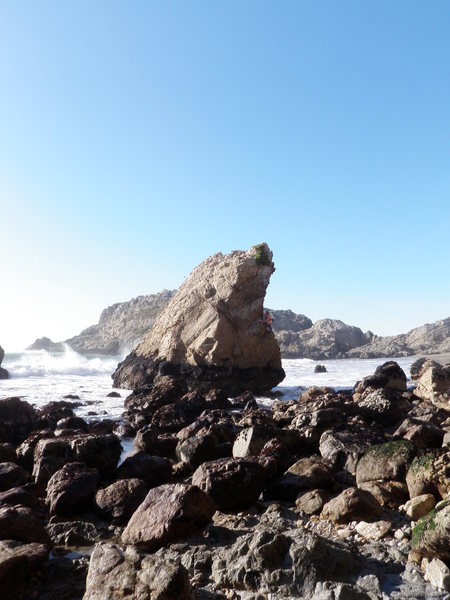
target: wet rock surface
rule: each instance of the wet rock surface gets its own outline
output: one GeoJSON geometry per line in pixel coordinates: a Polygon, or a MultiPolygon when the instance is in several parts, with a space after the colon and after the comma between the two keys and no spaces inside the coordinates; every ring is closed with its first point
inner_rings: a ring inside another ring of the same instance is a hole
{"type": "MultiPolygon", "coordinates": [[[[217,386],[209,393],[189,392],[167,374],[159,386],[139,390],[128,398],[124,431],[137,431],[133,453],[119,461],[120,441],[111,431],[111,424],[75,434],[59,434],[60,425],[78,425],[69,407],[56,403],[39,412],[15,399],[4,406],[6,441],[2,442],[4,460],[0,465],[0,581],[5,600],[111,600],[172,599],[209,600],[296,600],[377,599],[443,600],[447,594],[450,538],[449,500],[450,488],[449,446],[443,444],[450,430],[450,413],[441,400],[418,397],[413,390],[404,390],[400,368],[390,361],[350,392],[315,387],[303,392],[296,401],[274,400],[269,409],[260,408],[250,392],[231,400],[217,386]]],[[[425,361],[417,370],[417,377],[427,370],[425,361]]]]}

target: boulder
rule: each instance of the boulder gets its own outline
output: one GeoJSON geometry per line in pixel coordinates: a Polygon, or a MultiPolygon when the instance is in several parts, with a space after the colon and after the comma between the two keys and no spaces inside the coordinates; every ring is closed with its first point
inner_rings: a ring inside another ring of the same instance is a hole
{"type": "Polygon", "coordinates": [[[269,390],[284,378],[279,348],[274,336],[262,321],[264,296],[273,270],[272,253],[265,243],[245,251],[235,251],[228,255],[215,254],[198,266],[185,281],[159,316],[147,338],[120,364],[113,375],[114,385],[118,387],[136,388],[146,384],[156,384],[160,375],[170,375],[187,383],[188,387],[204,392],[219,387],[228,395],[235,396],[245,390],[261,393],[269,390]]]}
{"type": "Polygon", "coordinates": [[[33,589],[29,582],[30,577],[43,568],[49,556],[49,549],[47,545],[38,543],[24,543],[19,541],[7,540],[2,540],[0,543],[0,585],[2,597],[6,600],[33,598],[33,589]]]}
{"type": "Polygon", "coordinates": [[[368,491],[377,499],[381,506],[394,509],[397,509],[406,502],[409,496],[408,489],[405,483],[394,481],[369,481],[358,484],[358,487],[362,490],[368,491]]]}
{"type": "Polygon", "coordinates": [[[434,509],[436,502],[434,496],[431,494],[422,494],[424,495],[417,496],[413,498],[406,503],[404,507],[406,514],[412,519],[410,520],[416,521],[421,518],[428,514],[430,511],[434,509]]]}
{"type": "Polygon", "coordinates": [[[377,389],[373,389],[368,387],[361,395],[358,399],[358,406],[361,413],[368,421],[373,421],[385,427],[396,424],[400,420],[404,419],[411,407],[411,405],[399,392],[383,388],[377,389]]]}
{"type": "Polygon", "coordinates": [[[108,479],[114,475],[122,450],[120,440],[115,434],[99,435],[86,434],[60,438],[48,439],[41,439],[37,444],[35,450],[33,474],[36,482],[46,483],[55,472],[67,463],[74,462],[83,462],[87,467],[98,469],[101,479],[108,479]]]}
{"type": "Polygon", "coordinates": [[[368,449],[359,461],[356,470],[356,481],[358,485],[364,482],[375,480],[388,481],[394,480],[401,481],[405,480],[406,473],[415,455],[415,449],[413,444],[407,440],[400,440],[372,446],[368,449]]]}
{"type": "Polygon", "coordinates": [[[168,458],[174,456],[176,445],[177,447],[178,439],[175,435],[169,434],[160,434],[159,429],[153,425],[147,425],[137,431],[133,444],[135,451],[143,451],[151,455],[168,458]]]}
{"type": "Polygon", "coordinates": [[[421,368],[420,375],[416,381],[416,387],[414,391],[415,395],[424,400],[443,403],[447,406],[450,401],[450,365],[443,366],[433,361],[426,361],[421,368]]]}
{"type": "Polygon", "coordinates": [[[26,439],[35,426],[37,418],[36,411],[28,402],[24,401],[17,397],[12,397],[0,401],[0,442],[10,442],[15,444],[19,444],[26,439]]]}
{"type": "Polygon", "coordinates": [[[244,459],[226,458],[207,462],[197,468],[191,482],[210,495],[219,509],[224,510],[247,507],[256,501],[261,493],[267,481],[267,476],[265,468],[255,461],[244,459]]]}
{"type": "Polygon", "coordinates": [[[432,560],[427,563],[425,570],[425,579],[431,583],[434,587],[448,591],[450,591],[450,569],[444,562],[437,558],[433,558],[432,560]]]}
{"type": "Polygon", "coordinates": [[[406,481],[411,498],[425,494],[432,494],[437,498],[447,498],[450,493],[450,450],[447,446],[440,449],[428,451],[417,456],[412,462],[408,470],[406,477],[406,481]]]}
{"type": "MultiPolygon", "coordinates": [[[[212,566],[212,579],[219,589],[237,590],[237,596],[244,598],[263,598],[316,599],[314,592],[319,583],[332,581],[345,582],[352,581],[361,566],[358,558],[344,542],[337,542],[311,533],[302,528],[294,530],[280,530],[263,524],[249,533],[239,536],[236,542],[230,547],[218,548],[214,554],[212,566]]],[[[367,600],[368,596],[348,595],[330,595],[322,597],[328,599],[333,598],[367,600]]]]}
{"type": "Polygon", "coordinates": [[[176,452],[179,459],[185,463],[189,464],[192,469],[195,469],[203,463],[209,461],[226,457],[231,455],[231,444],[221,444],[216,436],[212,433],[204,433],[206,434],[197,435],[189,438],[178,445],[176,452]]]}
{"type": "Polygon", "coordinates": [[[443,502],[424,517],[417,522],[412,532],[411,545],[413,549],[422,556],[429,558],[438,558],[444,561],[450,560],[450,501],[443,502]]]}
{"type": "Polygon", "coordinates": [[[406,440],[410,440],[417,449],[438,448],[442,446],[444,435],[444,430],[440,427],[430,422],[425,421],[421,419],[411,418],[406,418],[400,425],[394,433],[394,437],[402,437],[406,440]]]}
{"type": "Polygon", "coordinates": [[[133,548],[122,549],[117,545],[101,543],[96,545],[91,556],[86,583],[86,591],[82,600],[140,599],[159,600],[194,600],[190,585],[187,570],[177,561],[168,559],[157,554],[153,555],[141,554],[133,548]]]}
{"type": "Polygon", "coordinates": [[[68,515],[79,514],[86,511],[91,505],[96,492],[99,478],[97,469],[89,469],[82,463],[68,463],[52,475],[47,485],[47,502],[51,514],[64,515],[68,515]]]}
{"type": "Polygon", "coordinates": [[[0,510],[0,540],[15,540],[27,543],[33,542],[45,544],[50,544],[50,538],[41,520],[37,518],[33,510],[27,507],[17,506],[3,506],[0,510]]]}
{"type": "Polygon", "coordinates": [[[171,467],[169,461],[165,458],[149,455],[144,452],[140,451],[126,458],[117,470],[117,479],[124,479],[137,478],[144,481],[148,488],[153,488],[169,481],[171,474],[171,467]]]}
{"type": "Polygon", "coordinates": [[[315,489],[300,494],[296,500],[296,508],[307,515],[311,515],[320,513],[324,505],[329,498],[329,492],[319,489],[315,489]]]}
{"type": "Polygon", "coordinates": [[[37,444],[40,440],[54,438],[54,432],[50,429],[46,429],[33,432],[30,436],[29,435],[16,450],[18,464],[31,472],[33,470],[35,449],[37,444]]]}
{"type": "Polygon", "coordinates": [[[5,443],[0,443],[0,462],[16,462],[17,458],[16,449],[15,451],[14,445],[8,442],[3,442],[5,443]]]}
{"type": "Polygon", "coordinates": [[[127,521],[144,500],[147,494],[147,486],[144,481],[136,478],[130,478],[117,481],[105,488],[98,490],[95,499],[95,503],[100,513],[108,518],[118,521],[127,521]]]}
{"type": "Polygon", "coordinates": [[[30,479],[30,473],[18,465],[14,463],[10,462],[4,462],[0,464],[0,493],[14,487],[25,485],[30,479]]]}
{"type": "Polygon", "coordinates": [[[38,495],[38,490],[34,489],[34,484],[29,484],[24,486],[10,488],[6,491],[0,493],[0,506],[11,505],[11,506],[18,505],[34,509],[36,513],[39,512],[43,514],[47,512],[43,502],[38,495]]]}
{"type": "Polygon", "coordinates": [[[2,367],[0,367],[0,380],[9,379],[10,376],[8,370],[2,367]]]}
{"type": "Polygon", "coordinates": [[[317,364],[314,369],[314,373],[326,373],[327,371],[326,367],[323,365],[317,364]]]}
{"type": "Polygon", "coordinates": [[[294,463],[281,478],[270,484],[264,491],[264,500],[271,500],[294,501],[297,496],[303,491],[319,488],[329,488],[333,487],[335,480],[330,468],[321,457],[314,455],[313,456],[301,459],[294,463]]]}
{"type": "Polygon", "coordinates": [[[374,374],[364,378],[355,385],[354,394],[356,399],[367,389],[378,389],[382,388],[401,392],[407,389],[406,381],[407,382],[406,374],[396,361],[389,361],[377,367],[374,374]]]}
{"type": "Polygon", "coordinates": [[[336,523],[343,523],[355,520],[374,520],[382,511],[381,505],[371,493],[354,487],[349,487],[324,505],[321,516],[336,523]]]}
{"type": "Polygon", "coordinates": [[[371,444],[381,441],[383,437],[377,429],[368,428],[366,424],[357,423],[349,427],[348,424],[324,431],[320,438],[319,445],[320,455],[337,471],[345,470],[354,475],[360,458],[371,444]]]}
{"type": "Polygon", "coordinates": [[[122,541],[126,544],[130,544],[153,551],[175,541],[182,540],[201,532],[210,522],[215,511],[214,503],[210,497],[196,486],[181,484],[168,484],[150,490],[144,501],[132,516],[122,535],[122,541]]]}

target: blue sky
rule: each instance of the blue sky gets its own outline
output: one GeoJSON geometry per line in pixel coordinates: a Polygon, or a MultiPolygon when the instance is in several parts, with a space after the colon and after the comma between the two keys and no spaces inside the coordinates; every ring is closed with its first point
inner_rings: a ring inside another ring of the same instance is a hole
{"type": "Polygon", "coordinates": [[[61,340],[96,322],[102,307],[140,295],[177,287],[197,264],[214,252],[246,248],[265,240],[272,248],[277,269],[267,293],[267,304],[274,308],[290,308],[314,319],[337,318],[380,334],[396,334],[450,315],[449,239],[450,145],[450,9],[447,2],[382,1],[268,2],[264,1],[122,2],[29,2],[6,0],[0,4],[0,239],[1,265],[0,342],[6,349],[21,348],[43,334],[61,340]]]}

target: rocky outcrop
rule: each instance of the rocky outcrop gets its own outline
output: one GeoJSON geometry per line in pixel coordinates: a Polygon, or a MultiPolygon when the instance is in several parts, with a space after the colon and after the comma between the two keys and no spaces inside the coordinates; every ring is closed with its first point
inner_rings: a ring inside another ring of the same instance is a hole
{"type": "Polygon", "coordinates": [[[364,333],[357,327],[347,325],[341,321],[330,319],[323,319],[318,321],[313,325],[300,331],[286,330],[280,330],[276,319],[274,323],[274,331],[284,358],[308,358],[316,360],[330,359],[343,355],[351,349],[367,344],[371,339],[372,333],[364,333]]]}
{"type": "Polygon", "coordinates": [[[173,295],[174,291],[164,290],[160,293],[138,297],[126,302],[116,303],[103,310],[100,316],[99,323],[84,330],[78,335],[66,340],[67,344],[79,354],[101,354],[114,355],[130,349],[143,340],[145,336],[152,327],[159,314],[173,295]]]}
{"type": "Polygon", "coordinates": [[[408,356],[416,354],[436,354],[450,352],[450,317],[431,324],[426,324],[401,335],[384,337],[375,336],[372,342],[360,347],[350,349],[344,357],[365,358],[392,357],[408,356]]]}
{"type": "Polygon", "coordinates": [[[245,251],[235,251],[227,255],[219,253],[212,256],[199,265],[189,276],[159,316],[152,330],[146,338],[118,367],[113,376],[115,386],[133,388],[156,383],[159,376],[169,374],[191,389],[206,391],[214,387],[221,387],[228,395],[235,396],[248,389],[259,393],[269,390],[284,378],[281,362],[280,350],[273,334],[263,321],[263,301],[270,278],[274,270],[271,251],[265,243],[245,251]]]}
{"type": "Polygon", "coordinates": [[[5,368],[1,367],[2,362],[5,354],[3,349],[0,345],[0,379],[8,379],[9,377],[9,373],[5,368]]]}
{"type": "Polygon", "coordinates": [[[50,338],[46,337],[36,338],[36,341],[28,347],[25,350],[34,351],[44,350],[48,352],[55,353],[64,352],[64,342],[53,342],[50,338]]]}

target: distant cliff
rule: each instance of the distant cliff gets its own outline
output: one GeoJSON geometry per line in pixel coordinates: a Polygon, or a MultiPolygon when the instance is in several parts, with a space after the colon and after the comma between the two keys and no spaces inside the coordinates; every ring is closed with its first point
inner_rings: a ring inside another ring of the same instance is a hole
{"type": "Polygon", "coordinates": [[[98,324],[89,327],[83,330],[80,334],[62,342],[53,342],[48,338],[40,338],[26,349],[30,350],[39,350],[43,349],[52,352],[62,351],[65,343],[80,354],[94,354],[115,355],[134,348],[147,334],[152,327],[156,318],[175,292],[164,290],[160,293],[138,297],[126,302],[113,304],[102,311],[98,324]]]}
{"type": "MultiPolygon", "coordinates": [[[[273,329],[283,358],[310,358],[316,360],[335,358],[374,358],[450,352],[450,318],[421,326],[401,335],[385,337],[377,336],[370,332],[363,332],[360,328],[346,324],[339,320],[323,319],[314,323],[305,315],[297,314],[290,310],[271,310],[274,320],[273,329]]],[[[85,329],[78,335],[65,341],[71,348],[82,354],[119,354],[132,349],[145,338],[153,326],[156,318],[176,292],[165,290],[157,294],[138,297],[127,302],[117,303],[103,310],[98,324],[85,329]]],[[[39,338],[29,349],[44,349],[51,352],[63,351],[64,342],[55,343],[47,338],[39,338]]]]}
{"type": "Polygon", "coordinates": [[[363,346],[354,348],[345,353],[345,357],[371,358],[401,356],[406,356],[418,354],[437,354],[446,352],[450,352],[450,317],[431,324],[426,324],[412,330],[407,333],[394,336],[381,337],[377,336],[369,343],[363,346]]]}

